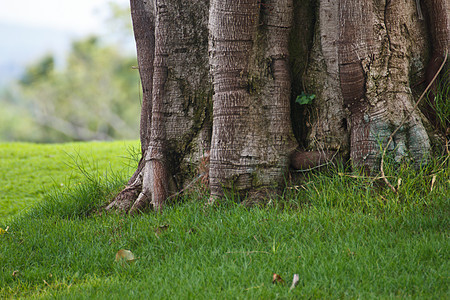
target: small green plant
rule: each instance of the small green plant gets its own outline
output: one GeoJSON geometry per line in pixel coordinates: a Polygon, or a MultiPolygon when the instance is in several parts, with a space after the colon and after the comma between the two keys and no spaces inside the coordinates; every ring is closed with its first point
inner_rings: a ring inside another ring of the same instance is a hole
{"type": "Polygon", "coordinates": [[[314,94],[308,94],[304,92],[303,92],[299,95],[298,95],[295,102],[299,104],[300,105],[306,105],[311,104],[314,99],[315,99],[316,95],[314,94]]]}

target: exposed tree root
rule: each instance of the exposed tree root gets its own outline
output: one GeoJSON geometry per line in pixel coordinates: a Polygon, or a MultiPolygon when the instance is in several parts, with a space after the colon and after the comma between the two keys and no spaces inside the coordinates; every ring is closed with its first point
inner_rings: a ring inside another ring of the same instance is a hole
{"type": "MultiPolygon", "coordinates": [[[[158,206],[151,202],[152,198],[152,191],[145,191],[143,188],[144,182],[143,184],[144,173],[146,169],[142,166],[138,167],[139,173],[133,175],[134,182],[128,182],[128,184],[113,200],[105,209],[106,211],[115,210],[130,214],[131,215],[136,214],[149,209],[153,207],[155,210],[159,210],[158,206]]],[[[202,187],[207,189],[209,185],[209,179],[208,175],[209,171],[209,151],[200,160],[199,165],[197,168],[197,176],[188,183],[184,185],[184,188],[178,189],[176,184],[172,177],[169,176],[168,183],[168,196],[164,202],[168,201],[179,196],[197,186],[198,182],[202,187]]]]}
{"type": "Polygon", "coordinates": [[[118,211],[127,213],[131,208],[140,194],[142,190],[142,176],[139,174],[133,183],[126,186],[113,200],[105,209],[107,211],[114,209],[118,211]]]}
{"type": "Polygon", "coordinates": [[[380,167],[381,177],[394,193],[396,193],[397,189],[390,183],[385,174],[384,169],[384,158],[387,150],[395,135],[398,131],[405,123],[410,117],[412,114],[417,108],[419,104],[431,87],[438,76],[442,70],[447,60],[448,54],[448,50],[446,50],[444,57],[444,59],[440,67],[420,97],[411,111],[405,116],[401,122],[397,127],[391,134],[385,147],[384,148],[381,159],[380,167]]]}
{"type": "Polygon", "coordinates": [[[320,168],[324,166],[328,165],[333,162],[339,152],[339,148],[335,151],[324,150],[310,151],[303,151],[296,149],[290,156],[290,166],[298,172],[305,172],[320,168]]]}

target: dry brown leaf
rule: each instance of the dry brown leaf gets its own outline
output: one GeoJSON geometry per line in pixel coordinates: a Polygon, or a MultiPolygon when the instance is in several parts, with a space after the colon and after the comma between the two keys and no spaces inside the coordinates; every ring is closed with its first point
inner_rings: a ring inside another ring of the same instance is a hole
{"type": "Polygon", "coordinates": [[[137,259],[131,251],[123,249],[121,249],[116,253],[115,260],[117,262],[123,262],[134,263],[137,259]]]}
{"type": "Polygon", "coordinates": [[[280,275],[275,273],[273,273],[273,277],[272,282],[273,284],[278,283],[284,283],[284,281],[280,275]]]}
{"type": "Polygon", "coordinates": [[[162,225],[161,225],[155,228],[155,234],[158,238],[159,236],[159,235],[163,234],[161,233],[167,230],[169,226],[168,224],[164,224],[162,225]]]}

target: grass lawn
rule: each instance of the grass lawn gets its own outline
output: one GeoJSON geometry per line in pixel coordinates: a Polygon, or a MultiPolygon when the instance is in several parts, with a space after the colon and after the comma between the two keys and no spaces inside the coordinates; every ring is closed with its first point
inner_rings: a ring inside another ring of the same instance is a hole
{"type": "Polygon", "coordinates": [[[80,162],[86,170],[93,173],[98,172],[103,173],[112,170],[119,173],[130,171],[127,165],[130,156],[127,151],[138,148],[140,144],[136,141],[119,142],[106,142],[51,144],[7,143],[0,143],[0,220],[30,207],[43,199],[46,192],[52,190],[56,187],[62,189],[67,186],[79,183],[85,178],[78,169],[80,162]]]}
{"type": "MultiPolygon", "coordinates": [[[[450,173],[447,162],[438,162],[418,170],[400,166],[397,171],[402,180],[397,195],[370,179],[339,169],[313,174],[264,206],[247,208],[227,198],[216,207],[205,207],[206,196],[193,191],[158,214],[153,213],[132,217],[114,214],[89,214],[119,187],[131,170],[120,162],[126,162],[128,142],[54,145],[25,145],[35,159],[19,164],[18,144],[0,146],[2,157],[11,166],[24,171],[6,168],[6,176],[1,178],[0,185],[12,176],[7,173],[21,174],[21,183],[13,190],[5,190],[10,200],[14,194],[29,195],[31,201],[41,204],[13,218],[0,220],[0,229],[9,226],[7,233],[0,234],[0,298],[28,297],[33,298],[120,299],[134,298],[173,299],[239,299],[350,298],[373,299],[386,298],[449,299],[450,267],[449,223],[450,209],[449,201],[450,173]],[[46,161],[46,154],[58,152],[80,153],[77,165],[102,159],[92,176],[84,177],[63,164],[69,160],[61,153],[58,160],[46,161]],[[57,190],[44,197],[36,179],[29,179],[27,170],[44,169],[39,177],[57,178],[48,182],[57,190]],[[131,250],[137,258],[133,263],[115,262],[115,255],[121,249],[131,250]],[[291,279],[296,272],[300,278],[298,286],[290,291],[291,279]],[[110,169],[121,171],[121,176],[99,176],[110,169]],[[272,285],[273,273],[279,274],[285,281],[272,285]],[[63,189],[57,184],[68,181],[81,184],[66,184],[63,189]],[[59,161],[60,167],[54,167],[55,161],[59,161]]],[[[14,201],[7,212],[14,212],[14,201]]]]}

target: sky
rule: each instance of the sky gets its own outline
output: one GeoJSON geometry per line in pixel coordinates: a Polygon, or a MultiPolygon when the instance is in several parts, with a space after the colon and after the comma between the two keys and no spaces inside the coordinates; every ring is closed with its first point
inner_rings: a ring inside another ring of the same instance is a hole
{"type": "MultiPolygon", "coordinates": [[[[104,18],[108,15],[105,11],[108,2],[112,2],[111,0],[16,0],[0,0],[0,22],[17,24],[27,26],[48,28],[62,30],[78,34],[88,34],[94,32],[101,32],[104,28],[104,18]]],[[[113,0],[119,4],[128,5],[129,0],[113,0]]]]}

